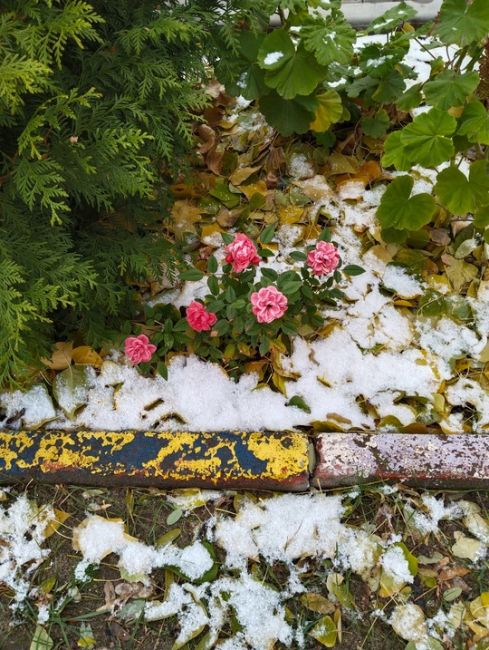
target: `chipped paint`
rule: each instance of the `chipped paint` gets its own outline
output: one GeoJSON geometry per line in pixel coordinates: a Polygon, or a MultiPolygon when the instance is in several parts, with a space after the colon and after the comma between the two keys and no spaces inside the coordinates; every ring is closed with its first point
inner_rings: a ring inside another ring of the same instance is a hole
{"type": "Polygon", "coordinates": [[[80,431],[72,432],[36,430],[38,431],[0,432],[0,482],[33,479],[50,482],[67,482],[91,484],[176,486],[251,487],[274,489],[302,490],[308,488],[308,437],[300,433],[234,432],[204,433],[180,432],[133,432],[80,431]]]}

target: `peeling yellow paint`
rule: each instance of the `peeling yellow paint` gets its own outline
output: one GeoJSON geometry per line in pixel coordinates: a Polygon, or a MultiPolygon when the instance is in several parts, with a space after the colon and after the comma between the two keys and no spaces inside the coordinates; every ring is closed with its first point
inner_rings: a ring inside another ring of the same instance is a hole
{"type": "Polygon", "coordinates": [[[81,470],[95,476],[128,476],[173,481],[205,481],[216,484],[223,481],[248,480],[287,482],[308,471],[308,445],[306,436],[298,433],[277,435],[258,432],[254,433],[234,432],[227,433],[157,432],[133,432],[79,431],[73,432],[51,431],[21,432],[0,432],[0,462],[5,472],[36,469],[45,474],[66,470],[75,472],[81,470]],[[153,439],[153,445],[147,446],[144,439],[153,439]],[[154,455],[148,459],[148,449],[154,449],[154,455]]]}

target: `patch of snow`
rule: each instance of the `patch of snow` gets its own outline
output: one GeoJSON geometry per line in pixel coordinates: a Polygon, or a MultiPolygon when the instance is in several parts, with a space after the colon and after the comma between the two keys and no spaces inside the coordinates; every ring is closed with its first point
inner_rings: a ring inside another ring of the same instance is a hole
{"type": "Polygon", "coordinates": [[[280,51],[275,51],[267,54],[264,60],[264,64],[267,65],[272,65],[276,63],[281,59],[284,57],[284,53],[280,51]]]}
{"type": "Polygon", "coordinates": [[[413,298],[423,294],[423,285],[404,268],[393,264],[388,264],[384,273],[382,281],[385,287],[393,291],[399,296],[403,298],[413,298]]]}

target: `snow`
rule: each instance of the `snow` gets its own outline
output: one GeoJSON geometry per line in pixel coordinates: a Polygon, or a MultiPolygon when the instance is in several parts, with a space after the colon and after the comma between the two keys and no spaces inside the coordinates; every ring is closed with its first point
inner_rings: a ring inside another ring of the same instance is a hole
{"type": "Polygon", "coordinates": [[[392,577],[396,582],[412,584],[414,580],[414,576],[410,573],[408,562],[401,547],[399,546],[393,546],[386,551],[382,557],[381,563],[385,573],[392,577]]]}
{"type": "MultiPolygon", "coordinates": [[[[0,582],[9,587],[14,593],[14,599],[11,607],[15,610],[24,602],[30,591],[30,584],[29,577],[49,554],[49,550],[42,548],[48,526],[56,518],[53,509],[50,505],[40,508],[23,493],[8,507],[0,505],[0,571],[0,582]]],[[[38,614],[43,617],[43,609],[38,614]]]]}
{"type": "Polygon", "coordinates": [[[439,521],[458,518],[462,515],[460,507],[455,504],[445,505],[442,499],[438,499],[434,496],[424,494],[421,499],[428,512],[426,514],[418,510],[415,511],[408,507],[408,512],[412,512],[410,522],[418,531],[424,535],[431,533],[437,533],[439,530],[439,521]]]}
{"type": "Polygon", "coordinates": [[[298,180],[305,179],[313,177],[315,172],[312,164],[308,161],[307,157],[303,154],[293,154],[289,160],[288,169],[289,173],[291,177],[298,180]]]}
{"type": "Polygon", "coordinates": [[[265,65],[272,65],[276,63],[281,59],[284,57],[284,53],[280,51],[275,51],[267,54],[263,61],[265,65]]]}
{"type": "Polygon", "coordinates": [[[89,565],[98,565],[107,556],[113,553],[119,556],[118,566],[126,575],[130,579],[138,579],[142,580],[155,568],[167,566],[173,566],[178,568],[191,580],[199,579],[212,567],[213,561],[207,549],[199,541],[182,549],[171,544],[160,547],[148,546],[127,534],[124,530],[124,523],[120,520],[105,519],[97,515],[90,515],[73,531],[73,542],[74,548],[82,553],[83,557],[76,570],[77,577],[82,579],[89,565]]]}
{"type": "Polygon", "coordinates": [[[383,276],[383,285],[388,289],[392,290],[399,296],[403,298],[413,298],[423,294],[423,285],[404,268],[393,264],[388,264],[383,276]]]}

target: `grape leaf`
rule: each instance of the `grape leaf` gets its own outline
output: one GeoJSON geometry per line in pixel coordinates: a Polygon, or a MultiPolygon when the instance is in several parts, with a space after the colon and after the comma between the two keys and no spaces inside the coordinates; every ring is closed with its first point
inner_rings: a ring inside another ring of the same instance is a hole
{"type": "Polygon", "coordinates": [[[356,38],[356,31],[345,21],[338,21],[329,17],[325,20],[311,25],[304,25],[300,31],[301,41],[306,49],[314,54],[319,64],[324,65],[328,65],[333,62],[340,63],[349,63],[353,52],[353,44],[356,38]]]}
{"type": "Polygon", "coordinates": [[[414,181],[412,177],[408,175],[403,175],[393,180],[385,192],[383,196],[377,212],[377,216],[382,227],[386,229],[392,228],[396,229],[417,230],[430,221],[436,211],[436,204],[432,196],[426,193],[422,193],[411,196],[414,181]]]}
{"type": "Polygon", "coordinates": [[[482,39],[486,38],[489,31],[489,2],[486,0],[474,0],[471,5],[465,0],[444,0],[443,4],[440,11],[439,20],[435,32],[445,44],[457,44],[463,47],[473,43],[479,43],[482,39]]]}
{"type": "Polygon", "coordinates": [[[434,167],[454,156],[454,146],[452,140],[447,137],[453,134],[457,125],[455,118],[438,108],[433,108],[429,112],[418,115],[413,122],[402,130],[400,139],[401,143],[406,149],[406,153],[412,160],[425,167],[434,167]]]}
{"type": "Polygon", "coordinates": [[[382,157],[381,162],[384,167],[394,166],[398,171],[408,171],[412,165],[412,159],[406,152],[405,148],[401,142],[402,131],[398,130],[389,134],[384,143],[384,153],[382,157]]]}
{"type": "Polygon", "coordinates": [[[473,163],[470,168],[468,179],[464,173],[457,168],[452,166],[442,171],[438,174],[435,190],[443,206],[455,215],[464,215],[470,212],[474,212],[479,208],[489,204],[489,184],[488,163],[483,160],[473,163]]]}
{"type": "Polygon", "coordinates": [[[451,107],[463,105],[468,96],[472,94],[478,86],[480,79],[478,73],[474,71],[463,74],[449,70],[444,70],[425,85],[424,90],[427,103],[442,109],[447,109],[451,107]]]}
{"type": "Polygon", "coordinates": [[[318,103],[316,110],[314,119],[310,125],[311,130],[318,132],[323,132],[328,130],[331,125],[339,121],[343,113],[342,101],[340,96],[334,89],[330,89],[316,96],[318,103]]]}
{"type": "Polygon", "coordinates": [[[269,124],[280,132],[283,136],[289,136],[295,133],[301,134],[309,130],[311,121],[314,119],[314,113],[317,103],[315,99],[310,97],[297,97],[293,100],[285,100],[276,93],[273,92],[260,99],[260,109],[269,124]]]}
{"type": "Polygon", "coordinates": [[[463,112],[457,134],[465,136],[472,142],[485,145],[489,145],[489,112],[479,100],[468,104],[463,112]]]}
{"type": "Polygon", "coordinates": [[[289,58],[284,57],[284,62],[279,68],[267,71],[265,78],[265,83],[285,99],[292,99],[299,95],[310,95],[316,88],[319,83],[326,76],[326,68],[322,66],[314,59],[309,54],[302,45],[299,45],[293,56],[289,58]]]}

